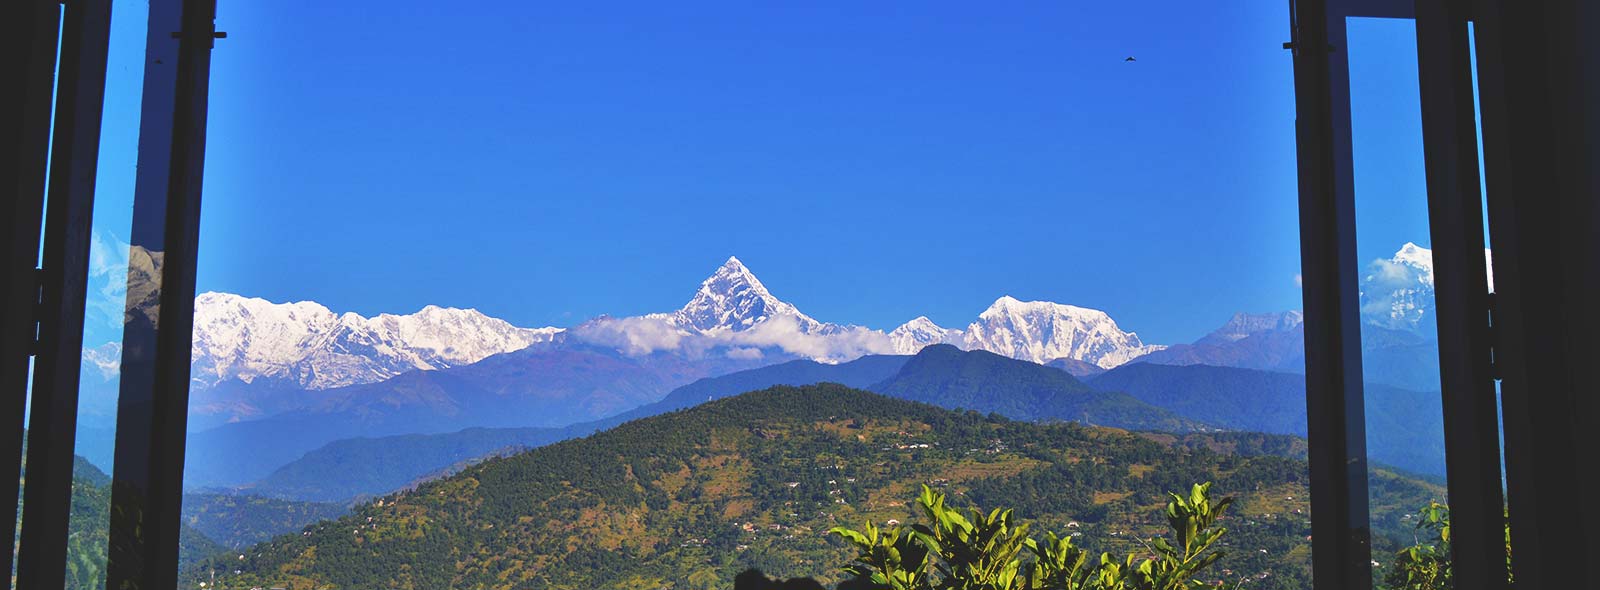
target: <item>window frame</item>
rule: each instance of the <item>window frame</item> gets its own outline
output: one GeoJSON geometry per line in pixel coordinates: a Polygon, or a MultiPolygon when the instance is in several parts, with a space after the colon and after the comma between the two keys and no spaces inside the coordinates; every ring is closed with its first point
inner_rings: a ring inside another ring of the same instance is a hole
{"type": "MultiPolygon", "coordinates": [[[[1579,304],[1600,299],[1600,214],[1599,115],[1592,114],[1596,41],[1582,39],[1600,13],[1576,0],[1530,3],[1513,0],[1290,0],[1291,48],[1294,52],[1313,533],[1313,575],[1316,588],[1371,588],[1371,573],[1351,143],[1348,63],[1342,47],[1347,17],[1416,18],[1426,171],[1440,320],[1440,352],[1457,589],[1505,588],[1495,571],[1504,556],[1497,428],[1504,425],[1518,580],[1534,587],[1580,587],[1596,578],[1568,565],[1600,558],[1600,542],[1585,541],[1581,532],[1600,524],[1600,509],[1571,506],[1574,490],[1600,490],[1593,473],[1572,468],[1600,457],[1600,443],[1579,433],[1597,415],[1596,402],[1577,393],[1600,390],[1600,380],[1583,362],[1600,354],[1600,339],[1579,340],[1575,335],[1600,333],[1600,313],[1579,304]],[[1490,225],[1494,232],[1499,296],[1483,292],[1482,226],[1471,59],[1466,43],[1477,47],[1490,225]],[[1505,418],[1495,413],[1494,379],[1502,378],[1505,418]],[[1562,247],[1565,258],[1539,257],[1550,246],[1562,247]],[[1527,60],[1542,60],[1546,68],[1510,68],[1527,60]]],[[[86,258],[111,0],[20,0],[0,9],[13,55],[25,56],[0,67],[22,92],[0,131],[22,154],[0,165],[0,178],[17,188],[4,231],[6,285],[0,294],[0,391],[8,418],[0,424],[0,464],[20,468],[28,357],[36,357],[27,503],[19,580],[55,588],[50,572],[64,550],[76,405],[76,353],[81,346],[86,258]],[[51,106],[58,39],[61,43],[61,91],[51,106]],[[49,212],[45,212],[46,161],[66,164],[49,172],[49,212]],[[43,231],[43,269],[35,269],[43,231]]],[[[129,301],[126,329],[117,424],[108,588],[175,588],[210,53],[215,37],[216,0],[150,0],[132,245],[164,257],[129,301]]]]}
{"type": "Polygon", "coordinates": [[[1506,589],[1506,515],[1509,510],[1516,582],[1529,587],[1591,587],[1600,578],[1572,565],[1600,558],[1600,545],[1581,533],[1600,522],[1600,513],[1572,494],[1600,489],[1593,472],[1575,467],[1600,459],[1600,444],[1584,429],[1600,415],[1589,392],[1600,391],[1600,381],[1581,359],[1595,358],[1600,265],[1600,146],[1599,90],[1593,87],[1600,45],[1584,34],[1600,23],[1600,10],[1576,0],[1521,2],[1514,0],[1290,0],[1295,70],[1307,361],[1307,399],[1313,515],[1313,578],[1317,588],[1371,588],[1371,572],[1357,292],[1349,71],[1344,45],[1346,20],[1352,17],[1416,19],[1425,170],[1435,274],[1455,589],[1506,589]],[[1494,246],[1495,295],[1488,293],[1483,258],[1486,202],[1494,246]],[[1479,179],[1473,74],[1478,74],[1485,178],[1479,179]],[[1499,428],[1504,427],[1506,476],[1501,480],[1499,428]],[[1500,381],[1504,416],[1496,408],[1495,382],[1500,381]]]}

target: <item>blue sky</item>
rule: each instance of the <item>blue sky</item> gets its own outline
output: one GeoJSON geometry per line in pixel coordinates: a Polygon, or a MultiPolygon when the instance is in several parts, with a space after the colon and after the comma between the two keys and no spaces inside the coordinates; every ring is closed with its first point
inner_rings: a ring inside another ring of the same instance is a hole
{"type": "MultiPolygon", "coordinates": [[[[1192,341],[1237,312],[1300,308],[1291,64],[1281,3],[1103,3],[1019,2],[981,8],[970,3],[488,3],[471,10],[447,2],[221,2],[218,27],[230,33],[214,53],[199,287],[284,301],[311,299],[338,311],[407,313],[428,304],[475,308],[521,325],[569,325],[598,314],[627,315],[677,308],[726,256],[738,255],[780,296],[816,318],[887,329],[923,313],[946,326],[962,326],[1001,294],[1101,308],[1152,343],[1192,341]]],[[[1384,58],[1384,51],[1415,51],[1409,28],[1382,23],[1354,27],[1355,67],[1363,257],[1387,256],[1406,240],[1427,244],[1419,162],[1400,157],[1417,131],[1414,63],[1384,58]]],[[[109,93],[103,160],[132,154],[137,91],[138,5],[119,1],[109,93]]],[[[125,240],[126,213],[117,210],[133,167],[104,166],[97,226],[125,240]]]]}

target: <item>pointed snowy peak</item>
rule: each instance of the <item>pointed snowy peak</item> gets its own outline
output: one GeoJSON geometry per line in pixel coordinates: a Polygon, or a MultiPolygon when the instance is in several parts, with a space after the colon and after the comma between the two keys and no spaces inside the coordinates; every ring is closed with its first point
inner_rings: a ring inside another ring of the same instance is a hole
{"type": "MultiPolygon", "coordinates": [[[[1434,267],[1431,249],[1422,247],[1408,241],[1388,261],[1377,261],[1370,275],[1365,279],[1370,281],[1391,278],[1402,277],[1431,288],[1434,283],[1434,267]],[[1382,276],[1386,271],[1388,276],[1382,276]]],[[[1489,289],[1493,289],[1492,251],[1486,248],[1484,252],[1489,289]]]]}
{"type": "MultiPolygon", "coordinates": [[[[1361,311],[1364,322],[1391,329],[1414,331],[1428,337],[1435,336],[1434,314],[1435,294],[1433,257],[1430,249],[1407,242],[1391,258],[1375,260],[1369,264],[1361,283],[1361,311]]],[[[1493,291],[1492,251],[1485,249],[1484,253],[1487,275],[1485,289],[1493,291]]]]}
{"type": "Polygon", "coordinates": [[[1407,241],[1391,258],[1371,261],[1361,282],[1361,313],[1363,322],[1389,329],[1430,333],[1434,332],[1434,274],[1431,250],[1407,241]]]}
{"type": "Polygon", "coordinates": [[[941,327],[925,316],[920,316],[896,328],[887,335],[896,354],[915,354],[927,346],[939,344],[960,344],[963,333],[960,329],[949,329],[941,327]]]}
{"type": "Polygon", "coordinates": [[[1432,254],[1431,249],[1423,248],[1412,242],[1407,242],[1388,260],[1391,266],[1408,270],[1416,282],[1431,287],[1434,283],[1432,254]]]}
{"type": "Polygon", "coordinates": [[[788,316],[797,320],[803,331],[820,327],[820,323],[802,313],[792,305],[774,297],[755,275],[737,257],[731,257],[702,283],[694,297],[681,309],[675,313],[675,323],[682,327],[702,332],[745,331],[776,316],[788,316]]]}
{"type": "Polygon", "coordinates": [[[918,316],[895,329],[894,332],[933,332],[945,330],[926,316],[918,316]]]}
{"type": "Polygon", "coordinates": [[[1010,296],[1003,296],[982,313],[964,332],[964,348],[985,350],[1013,358],[1043,363],[1062,358],[1085,361],[1107,369],[1163,347],[1144,345],[1135,333],[1124,331],[1103,311],[1045,301],[1022,301],[1010,296]]]}
{"type": "Polygon", "coordinates": [[[1392,258],[1397,261],[1414,261],[1424,266],[1431,266],[1432,261],[1431,254],[1431,249],[1422,247],[1413,242],[1408,241],[1399,249],[1392,258]]]}

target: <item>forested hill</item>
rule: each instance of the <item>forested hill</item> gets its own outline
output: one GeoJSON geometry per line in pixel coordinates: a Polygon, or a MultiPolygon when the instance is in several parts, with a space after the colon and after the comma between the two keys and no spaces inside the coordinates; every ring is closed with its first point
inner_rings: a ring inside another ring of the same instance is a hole
{"type": "Polygon", "coordinates": [[[997,414],[1019,420],[1066,420],[1089,424],[1145,430],[1180,432],[1206,430],[1208,425],[1142,401],[1125,393],[1095,390],[1063,370],[1003,356],[982,350],[964,351],[946,343],[927,347],[913,357],[892,377],[868,388],[872,391],[947,408],[957,408],[997,414]]]}
{"type": "MultiPolygon", "coordinates": [[[[400,588],[724,588],[747,566],[785,577],[807,575],[835,581],[851,553],[824,533],[831,525],[911,519],[908,503],[923,482],[948,491],[958,502],[1015,507],[1019,515],[1057,529],[1075,521],[1085,543],[1101,549],[1126,549],[1163,526],[1158,513],[1165,493],[1199,481],[1216,481],[1216,492],[1239,497],[1223,569],[1271,574],[1254,588],[1301,588],[1308,585],[1309,529],[1305,464],[1297,459],[1258,453],[1302,453],[1299,439],[1257,434],[1146,435],[1068,423],[1030,423],[934,407],[826,384],[801,387],[774,387],[627,424],[594,435],[482,462],[454,475],[376,500],[335,521],[325,521],[243,551],[245,558],[191,568],[185,586],[217,576],[217,588],[287,587],[400,588]]],[[[1380,511],[1442,497],[1442,488],[1379,473],[1375,505],[1380,511]]]]}

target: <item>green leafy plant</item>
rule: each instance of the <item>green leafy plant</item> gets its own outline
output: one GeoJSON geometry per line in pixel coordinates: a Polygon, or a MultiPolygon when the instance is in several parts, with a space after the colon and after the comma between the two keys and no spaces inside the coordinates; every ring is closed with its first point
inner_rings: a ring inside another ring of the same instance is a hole
{"type": "Polygon", "coordinates": [[[1443,590],[1452,587],[1453,575],[1450,560],[1450,528],[1448,506],[1435,502],[1431,502],[1419,511],[1417,529],[1431,533],[1430,542],[1421,542],[1398,551],[1391,566],[1384,579],[1385,586],[1393,590],[1443,590]]]}
{"type": "Polygon", "coordinates": [[[1091,575],[1102,574],[1121,576],[1118,564],[1105,562],[1109,555],[1103,556],[1098,568],[1085,567],[1089,557],[1089,551],[1075,546],[1070,535],[1058,537],[1054,532],[1046,532],[1042,542],[1029,542],[1029,550],[1035,557],[1035,566],[1031,571],[1028,585],[1032,588],[1055,588],[1070,589],[1089,588],[1091,575]]]}
{"type": "MultiPolygon", "coordinates": [[[[1451,545],[1452,539],[1449,506],[1436,502],[1431,502],[1418,511],[1416,529],[1427,533],[1428,537],[1397,552],[1384,578],[1384,587],[1390,590],[1447,590],[1453,586],[1453,570],[1451,560],[1451,545]]],[[[1507,583],[1515,582],[1510,569],[1511,562],[1510,529],[1508,520],[1505,529],[1507,583]]]]}
{"type": "Polygon", "coordinates": [[[834,528],[831,532],[844,538],[859,550],[860,554],[854,563],[844,569],[858,579],[869,580],[873,587],[897,590],[914,590],[929,587],[929,550],[926,544],[918,539],[914,531],[898,527],[885,532],[868,522],[863,531],[859,532],[841,527],[834,528]]]}
{"type": "Polygon", "coordinates": [[[854,576],[851,587],[900,590],[1175,590],[1208,586],[1196,578],[1223,555],[1213,548],[1227,530],[1216,525],[1233,499],[1211,500],[1209,483],[1194,485],[1187,496],[1172,494],[1165,513],[1173,539],[1158,538],[1145,545],[1154,556],[1140,561],[1134,554],[1119,559],[1107,553],[1092,561],[1088,551],[1075,545],[1070,534],[1046,533],[1040,541],[1028,536],[1030,523],[1019,522],[1008,509],[995,509],[986,513],[974,507],[964,511],[947,506],[945,496],[924,485],[917,503],[928,523],[882,531],[870,523],[860,532],[840,526],[829,531],[856,546],[860,556],[844,570],[854,576]]]}
{"type": "Polygon", "coordinates": [[[1226,533],[1226,529],[1215,526],[1216,522],[1233,502],[1229,497],[1212,503],[1209,497],[1210,482],[1193,486],[1187,498],[1173,493],[1166,509],[1168,524],[1173,533],[1175,544],[1163,538],[1155,539],[1151,546],[1158,554],[1158,558],[1141,563],[1137,571],[1138,581],[1135,587],[1162,590],[1205,586],[1194,579],[1199,573],[1222,557],[1222,553],[1210,549],[1226,533]]]}
{"type": "Polygon", "coordinates": [[[1027,535],[1029,524],[1015,522],[1011,510],[996,509],[986,514],[975,508],[968,509],[969,518],[960,511],[946,506],[944,495],[924,485],[917,502],[930,526],[916,525],[917,538],[925,543],[941,559],[936,565],[945,582],[939,587],[954,590],[1007,590],[1020,587],[1023,578],[1021,554],[1031,541],[1027,535]]]}

